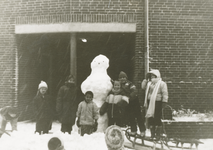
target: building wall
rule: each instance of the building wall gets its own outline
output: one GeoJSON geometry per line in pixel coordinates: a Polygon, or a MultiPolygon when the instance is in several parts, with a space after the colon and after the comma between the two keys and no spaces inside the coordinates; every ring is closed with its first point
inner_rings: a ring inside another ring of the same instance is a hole
{"type": "Polygon", "coordinates": [[[12,3],[14,2],[6,1],[0,1],[0,52],[0,107],[2,107],[8,105],[13,105],[16,98],[17,91],[16,88],[16,84],[15,75],[16,75],[15,71],[16,62],[15,58],[16,54],[16,47],[14,31],[14,22],[15,18],[14,16],[15,12],[12,8],[12,3]]]}
{"type": "Polygon", "coordinates": [[[180,0],[176,1],[164,0],[151,0],[149,9],[150,19],[150,29],[149,27],[150,35],[150,68],[158,68],[161,72],[163,79],[168,82],[170,104],[175,108],[180,108],[180,104],[185,108],[200,110],[211,109],[213,108],[213,80],[212,76],[213,70],[213,31],[213,0],[206,1],[204,0],[180,0]]]}
{"type": "MultiPolygon", "coordinates": [[[[181,0],[177,1],[163,0],[149,0],[149,7],[150,57],[150,67],[161,71],[163,79],[167,82],[169,90],[169,104],[175,108],[179,108],[181,104],[186,108],[203,110],[212,108],[213,94],[212,89],[213,85],[211,76],[212,72],[212,55],[213,21],[211,17],[213,13],[213,0],[181,0]]],[[[16,100],[22,90],[26,88],[24,79],[19,82],[19,87],[18,91],[16,90],[17,84],[15,78],[17,69],[15,61],[16,52],[18,51],[18,58],[21,59],[21,54],[18,50],[21,46],[19,36],[14,34],[15,24],[37,24],[48,23],[71,22],[122,22],[126,23],[133,22],[137,24],[137,28],[135,44],[135,56],[132,60],[134,61],[134,77],[133,81],[139,89],[144,76],[144,0],[63,0],[37,0],[33,1],[17,0],[1,0],[0,5],[1,9],[0,14],[0,51],[1,55],[0,60],[1,79],[0,86],[1,91],[0,96],[0,106],[8,105],[8,102],[16,100]]],[[[140,100],[142,101],[143,91],[140,90],[140,100]]],[[[22,72],[19,77],[21,80],[23,77],[22,72]]],[[[27,63],[23,61],[18,65],[27,63]]],[[[18,101],[29,101],[24,99],[18,101]]]]}

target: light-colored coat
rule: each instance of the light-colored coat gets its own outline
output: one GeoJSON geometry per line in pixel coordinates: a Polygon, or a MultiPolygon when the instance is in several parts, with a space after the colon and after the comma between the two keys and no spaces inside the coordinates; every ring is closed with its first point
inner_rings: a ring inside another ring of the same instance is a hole
{"type": "Polygon", "coordinates": [[[95,120],[99,119],[98,118],[98,109],[97,105],[93,102],[85,103],[87,102],[83,101],[78,105],[78,109],[76,115],[79,119],[80,121],[80,125],[93,125],[95,124],[95,120]]]}
{"type": "MultiPolygon", "coordinates": [[[[168,91],[167,84],[163,81],[162,80],[159,86],[159,90],[158,88],[156,99],[155,101],[169,102],[168,101],[168,91]]],[[[141,85],[141,88],[145,90],[148,92],[147,98],[149,99],[150,95],[151,96],[154,86],[152,86],[151,81],[148,81],[145,79],[144,79],[141,85]],[[147,88],[148,82],[149,82],[150,86],[149,86],[150,88],[149,89],[147,88]],[[150,90],[148,91],[146,90],[150,90]]],[[[151,70],[153,71],[148,72],[157,76],[157,78],[161,78],[160,73],[158,70],[151,70]]]]}

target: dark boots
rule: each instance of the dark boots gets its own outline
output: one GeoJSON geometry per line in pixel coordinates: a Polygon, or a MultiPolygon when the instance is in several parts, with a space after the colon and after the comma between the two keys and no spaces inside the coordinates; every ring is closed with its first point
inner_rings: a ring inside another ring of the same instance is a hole
{"type": "Polygon", "coordinates": [[[155,137],[155,126],[150,126],[151,138],[152,141],[155,137]]]}
{"type": "Polygon", "coordinates": [[[161,137],[162,133],[162,126],[156,126],[155,133],[156,131],[156,140],[159,141],[161,137]]]}
{"type": "Polygon", "coordinates": [[[150,126],[151,136],[151,140],[158,140],[156,141],[160,140],[162,132],[162,126],[150,126]]]}

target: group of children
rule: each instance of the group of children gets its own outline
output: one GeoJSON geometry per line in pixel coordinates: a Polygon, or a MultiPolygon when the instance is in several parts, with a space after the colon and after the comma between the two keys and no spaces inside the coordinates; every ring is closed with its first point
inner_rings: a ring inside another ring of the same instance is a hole
{"type": "MultiPolygon", "coordinates": [[[[126,73],[120,72],[118,80],[113,81],[113,88],[109,93],[104,104],[103,104],[99,110],[97,106],[93,101],[93,94],[91,91],[87,91],[84,96],[85,100],[81,102],[77,105],[77,109],[74,114],[77,119],[76,123],[80,130],[80,135],[82,136],[85,134],[90,134],[96,131],[98,125],[97,121],[99,115],[108,114],[108,126],[115,125],[122,127],[128,125],[132,128],[130,134],[134,136],[137,134],[137,130],[139,127],[140,132],[139,136],[144,137],[146,128],[145,125],[145,117],[148,118],[148,122],[152,137],[159,136],[162,126],[161,120],[162,108],[168,101],[168,92],[166,83],[162,81],[159,70],[154,70],[149,72],[146,79],[142,83],[142,89],[146,90],[144,105],[147,109],[146,116],[142,115],[136,87],[132,82],[128,81],[126,73]]],[[[52,97],[47,94],[48,87],[46,83],[42,81],[38,87],[38,92],[34,99],[34,104],[36,112],[36,128],[35,132],[42,134],[48,133],[51,128],[52,122],[54,115],[55,111],[53,103],[52,97]]],[[[9,107],[1,108],[0,113],[2,118],[1,129],[0,134],[4,132],[6,124],[9,120],[12,126],[12,130],[17,130],[17,113],[14,111],[17,109],[7,106],[9,107]]],[[[65,123],[62,127],[62,131],[68,131],[66,125],[65,123]]],[[[73,123],[68,125],[72,128],[73,123]]],[[[59,105],[63,108],[61,105],[67,105],[63,103],[59,105]]],[[[72,129],[70,129],[70,135],[72,129]]]]}

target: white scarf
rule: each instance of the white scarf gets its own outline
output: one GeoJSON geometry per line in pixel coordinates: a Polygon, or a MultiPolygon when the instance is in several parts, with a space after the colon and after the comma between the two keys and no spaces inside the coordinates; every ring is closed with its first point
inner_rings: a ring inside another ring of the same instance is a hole
{"type": "MultiPolygon", "coordinates": [[[[154,117],[155,109],[155,103],[158,90],[162,80],[160,77],[159,79],[155,85],[154,89],[150,98],[150,100],[148,108],[146,115],[146,118],[153,117],[154,117]]],[[[147,107],[147,99],[149,88],[151,84],[151,82],[149,82],[148,81],[146,90],[145,101],[144,106],[147,107]]]]}

